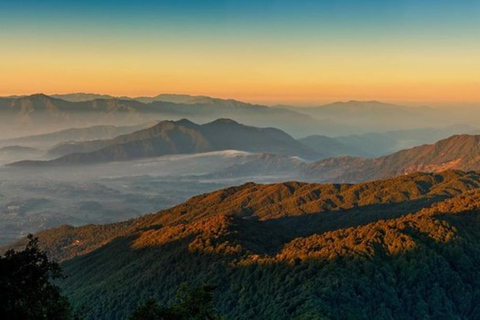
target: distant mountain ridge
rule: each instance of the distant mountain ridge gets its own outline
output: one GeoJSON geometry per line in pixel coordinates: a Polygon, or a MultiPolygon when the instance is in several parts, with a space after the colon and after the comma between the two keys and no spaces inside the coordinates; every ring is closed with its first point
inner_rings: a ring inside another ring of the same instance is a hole
{"type": "Polygon", "coordinates": [[[130,100],[131,98],[125,96],[119,97],[114,96],[105,94],[85,93],[73,93],[69,94],[58,94],[50,95],[51,97],[71,102],[83,102],[95,100],[100,99],[113,99],[130,100]]]}
{"type": "Polygon", "coordinates": [[[136,125],[154,119],[170,119],[177,120],[187,117],[192,120],[203,123],[212,121],[218,118],[232,118],[243,123],[255,126],[273,126],[300,135],[309,132],[322,125],[326,131],[331,129],[336,130],[333,124],[312,119],[308,116],[298,112],[271,108],[266,106],[250,104],[234,100],[226,100],[207,97],[194,97],[179,95],[160,95],[165,101],[155,99],[139,99],[145,102],[129,98],[119,98],[107,96],[90,94],[56,95],[69,101],[40,94],[29,96],[0,98],[0,123],[2,127],[0,133],[6,135],[14,132],[21,131],[22,135],[42,133],[46,131],[60,130],[75,127],[81,127],[97,125],[115,125],[119,126],[136,125]]]}
{"type": "Polygon", "coordinates": [[[335,121],[337,124],[345,127],[344,132],[341,136],[353,134],[362,134],[372,132],[382,132],[396,130],[400,130],[419,129],[427,127],[444,127],[460,123],[466,122],[473,125],[469,118],[459,119],[453,110],[443,110],[440,112],[433,108],[425,107],[410,107],[377,101],[364,101],[350,100],[352,101],[336,102],[314,107],[301,107],[282,106],[281,109],[286,109],[303,113],[308,115],[316,119],[335,121]],[[348,130],[351,126],[353,130],[348,130]]]}
{"type": "Polygon", "coordinates": [[[196,124],[186,119],[176,121],[163,121],[152,127],[129,134],[124,135],[108,140],[98,140],[75,143],[65,146],[69,152],[74,153],[46,162],[38,162],[22,161],[12,165],[18,166],[37,165],[63,165],[84,164],[131,160],[171,154],[186,154],[225,150],[236,150],[261,153],[268,152],[280,155],[298,156],[309,158],[321,157],[320,155],[297,141],[289,135],[280,130],[272,128],[259,128],[242,125],[230,119],[221,119],[202,125],[196,124]]]}
{"type": "Polygon", "coordinates": [[[476,170],[480,170],[480,135],[456,135],[445,139],[441,140],[433,144],[420,146],[404,150],[385,156],[373,159],[369,159],[350,157],[340,157],[321,160],[310,164],[306,167],[304,172],[305,176],[322,181],[351,182],[356,182],[388,178],[398,175],[408,174],[414,172],[437,172],[449,169],[466,170],[464,171],[476,170]]]}
{"type": "Polygon", "coordinates": [[[457,125],[440,128],[428,128],[394,131],[390,131],[379,133],[370,133],[355,135],[333,137],[329,137],[318,135],[314,135],[299,139],[300,142],[313,149],[319,152],[323,151],[329,153],[331,157],[338,156],[344,156],[365,157],[372,158],[387,155],[405,149],[429,143],[430,144],[449,137],[460,134],[478,134],[476,127],[465,125],[457,125]]]}
{"type": "Polygon", "coordinates": [[[81,128],[73,128],[44,134],[27,136],[10,139],[0,140],[0,146],[7,146],[16,145],[40,148],[50,148],[61,143],[65,143],[71,141],[84,141],[102,139],[110,139],[120,135],[130,133],[145,128],[153,126],[156,122],[150,122],[134,126],[119,127],[111,125],[96,126],[81,128]]]}

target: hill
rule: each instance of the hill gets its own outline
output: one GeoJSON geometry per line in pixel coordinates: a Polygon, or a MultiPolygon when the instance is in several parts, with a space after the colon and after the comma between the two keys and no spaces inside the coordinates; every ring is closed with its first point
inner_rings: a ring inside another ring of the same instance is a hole
{"type": "Polygon", "coordinates": [[[377,101],[361,101],[353,100],[351,101],[339,102],[313,107],[280,107],[286,109],[303,113],[317,119],[321,119],[325,121],[334,121],[338,125],[343,127],[343,131],[340,135],[362,134],[374,132],[381,132],[403,130],[420,129],[428,127],[444,127],[460,123],[472,123],[468,117],[458,117],[455,113],[450,110],[445,110],[439,111],[433,108],[425,107],[410,107],[377,101]]]}
{"type": "Polygon", "coordinates": [[[304,175],[312,179],[318,179],[322,181],[355,182],[386,178],[420,171],[429,172],[437,172],[449,169],[468,170],[480,170],[480,165],[478,160],[480,157],[480,136],[476,135],[456,135],[429,145],[424,145],[404,150],[385,156],[373,159],[369,159],[349,157],[332,158],[319,161],[309,164],[304,170],[304,175]]]}
{"type": "Polygon", "coordinates": [[[468,125],[455,125],[442,128],[427,128],[370,133],[343,136],[333,137],[314,135],[299,139],[300,142],[314,150],[319,151],[330,152],[330,157],[343,156],[366,157],[370,158],[383,156],[405,149],[429,143],[430,144],[449,137],[453,135],[464,134],[476,134],[476,128],[468,125]]]}
{"type": "Polygon", "coordinates": [[[191,120],[204,123],[212,121],[218,118],[231,118],[244,123],[255,126],[268,126],[277,127],[296,135],[305,135],[323,126],[326,131],[336,130],[332,123],[312,119],[308,116],[294,111],[271,108],[261,105],[249,104],[234,100],[225,100],[207,97],[194,97],[166,95],[159,95],[165,102],[156,98],[135,100],[130,98],[119,98],[100,95],[85,94],[57,95],[70,101],[39,94],[29,96],[0,98],[0,117],[1,133],[5,137],[37,134],[77,127],[104,125],[130,126],[149,121],[153,118],[158,119],[172,119],[177,120],[187,117],[191,120]]]}
{"type": "Polygon", "coordinates": [[[349,139],[343,139],[343,142],[341,137],[329,137],[321,135],[312,135],[297,140],[311,149],[318,152],[322,152],[328,155],[328,157],[345,156],[362,156],[367,157],[371,155],[369,149],[365,150],[364,149],[361,143],[365,143],[368,141],[355,141],[358,143],[350,143],[349,139]]]}
{"type": "Polygon", "coordinates": [[[81,128],[74,128],[38,135],[34,135],[10,139],[0,140],[0,146],[7,146],[16,145],[46,149],[54,147],[60,144],[66,144],[74,142],[103,139],[111,139],[120,135],[134,132],[154,125],[153,121],[135,126],[126,126],[122,127],[114,126],[96,126],[81,128]]]}
{"type": "Polygon", "coordinates": [[[0,147],[0,165],[1,165],[27,158],[30,159],[43,159],[44,152],[41,150],[35,148],[13,145],[14,146],[0,147]]]}
{"type": "MultiPolygon", "coordinates": [[[[169,102],[173,103],[186,104],[192,104],[190,105],[199,104],[214,104],[221,105],[226,103],[224,102],[228,102],[228,107],[233,108],[252,107],[252,105],[235,100],[231,99],[226,100],[222,99],[214,98],[206,96],[198,96],[179,94],[160,94],[153,97],[137,97],[133,99],[145,103],[151,103],[157,101],[169,102]]],[[[265,106],[256,105],[262,108],[265,108],[265,106]]]]}
{"type": "Polygon", "coordinates": [[[83,102],[100,99],[116,99],[118,98],[124,100],[128,100],[131,98],[125,97],[117,97],[109,95],[104,94],[84,93],[72,93],[70,94],[61,94],[49,95],[53,98],[55,98],[67,101],[74,102],[83,102]]]}
{"type": "Polygon", "coordinates": [[[71,152],[73,153],[47,162],[34,162],[24,161],[12,164],[16,166],[37,165],[62,165],[85,164],[118,161],[122,161],[173,154],[187,154],[226,150],[236,150],[254,152],[267,152],[282,155],[292,155],[311,158],[319,155],[303,145],[281,130],[270,128],[257,128],[243,125],[229,119],[221,119],[202,125],[196,124],[185,119],[177,121],[163,121],[152,127],[109,140],[83,142],[62,146],[50,152],[71,152]]]}
{"type": "Polygon", "coordinates": [[[40,241],[48,249],[51,256],[61,260],[68,277],[61,284],[76,306],[89,306],[89,318],[124,318],[142,298],[154,297],[164,304],[171,300],[177,284],[186,281],[193,283],[210,282],[218,285],[217,308],[232,319],[284,319],[353,318],[357,319],[472,318],[479,317],[480,269],[480,234],[477,227],[480,209],[480,176],[476,173],[448,171],[437,174],[413,174],[388,180],[352,185],[324,185],[293,182],[270,185],[247,184],[201,195],[173,208],[125,222],[102,226],[91,225],[77,228],[66,226],[39,233],[40,241]]]}

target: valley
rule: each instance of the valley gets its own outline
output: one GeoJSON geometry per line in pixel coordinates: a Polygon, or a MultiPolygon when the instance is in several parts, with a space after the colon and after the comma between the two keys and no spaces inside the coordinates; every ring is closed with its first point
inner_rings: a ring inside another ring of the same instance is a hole
{"type": "MultiPolygon", "coordinates": [[[[476,317],[477,285],[468,286],[478,270],[466,266],[478,263],[474,254],[480,247],[480,238],[475,228],[480,186],[479,168],[480,140],[475,126],[458,125],[389,131],[328,136],[309,129],[309,135],[297,139],[285,131],[271,127],[257,127],[226,118],[198,124],[188,119],[152,121],[140,116],[136,125],[99,125],[89,120],[87,126],[31,135],[25,130],[23,136],[0,140],[0,247],[22,249],[28,234],[33,232],[50,258],[60,263],[68,277],[58,282],[76,310],[84,310],[85,319],[125,319],[147,295],[166,305],[171,303],[177,287],[185,283],[200,285],[208,283],[216,286],[216,306],[221,313],[232,319],[268,318],[289,319],[352,317],[360,319],[383,318],[395,313],[403,320],[422,313],[430,317],[476,317]],[[446,273],[460,284],[456,288],[439,276],[435,278],[436,287],[431,288],[417,278],[446,273]],[[413,260],[426,266],[415,274],[408,271],[413,260]],[[459,306],[458,294],[475,297],[459,306]],[[372,288],[367,281],[376,274],[379,285],[372,288]],[[438,309],[440,298],[443,304],[458,306],[453,309],[438,309]],[[420,304],[410,303],[411,296],[424,302],[420,304]],[[463,256],[462,266],[454,263],[463,256]],[[357,294],[367,300],[358,302],[357,294]]],[[[142,104],[164,99],[165,103],[208,104],[208,115],[216,108],[257,108],[234,101],[177,95],[161,95],[153,98],[125,99],[115,105],[114,123],[127,114],[142,115],[142,104]],[[141,109],[121,109],[132,103],[141,109]]],[[[91,99],[117,99],[113,97],[74,95],[51,101],[71,113],[77,104],[90,105],[91,99]]],[[[42,103],[54,98],[34,96],[42,103]]],[[[397,107],[373,105],[374,109],[397,107]]]]}
{"type": "MultiPolygon", "coordinates": [[[[197,194],[248,182],[265,183],[292,181],[349,183],[383,179],[418,171],[437,172],[449,169],[476,170],[476,153],[480,148],[474,135],[449,136],[456,133],[474,133],[476,128],[469,126],[456,126],[330,137],[317,135],[296,139],[280,129],[248,126],[233,120],[223,118],[204,124],[198,124],[186,119],[175,121],[151,121],[132,126],[115,126],[107,125],[65,129],[49,133],[0,140],[0,179],[0,226],[2,233],[0,244],[6,244],[27,234],[64,224],[75,225],[114,223],[178,204],[197,194]],[[438,143],[397,151],[401,147],[429,142],[447,136],[438,143]],[[374,158],[378,154],[387,154],[382,157],[374,158]]],[[[208,104],[222,109],[227,102],[233,108],[251,108],[245,105],[219,99],[176,95],[162,95],[151,99],[140,99],[139,103],[152,103],[162,99],[169,103],[208,104]]],[[[37,99],[35,106],[43,109],[42,102],[55,103],[69,110],[77,110],[70,103],[106,103],[92,99],[115,99],[111,97],[98,97],[79,94],[70,101],[39,95],[15,99],[37,99]]]]}
{"type": "Polygon", "coordinates": [[[480,0],[466,1],[164,1],[87,1],[21,0],[0,3],[0,299],[0,320],[480,320],[480,71],[480,0]]]}

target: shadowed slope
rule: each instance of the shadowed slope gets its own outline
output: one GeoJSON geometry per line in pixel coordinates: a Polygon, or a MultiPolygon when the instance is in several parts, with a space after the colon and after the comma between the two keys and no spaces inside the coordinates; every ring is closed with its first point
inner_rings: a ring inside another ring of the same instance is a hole
{"type": "Polygon", "coordinates": [[[219,215],[235,216],[242,219],[265,221],[270,220],[272,224],[277,224],[281,221],[286,221],[285,226],[291,229],[299,228],[307,233],[312,232],[311,227],[319,227],[326,230],[326,226],[331,230],[349,225],[361,224],[375,220],[407,213],[434,202],[480,187],[480,176],[476,173],[465,173],[457,171],[448,171],[438,174],[414,174],[387,180],[352,185],[348,184],[315,184],[294,182],[266,185],[250,183],[241,186],[233,187],[194,197],[184,203],[172,208],[125,222],[101,226],[93,225],[75,228],[65,226],[40,233],[40,239],[46,242],[51,254],[60,259],[68,259],[80,253],[88,252],[102,245],[120,235],[134,234],[139,231],[152,228],[156,229],[177,224],[184,224],[219,215]],[[313,222],[296,226],[288,223],[288,217],[300,216],[300,220],[313,222]]]}
{"type": "Polygon", "coordinates": [[[480,235],[478,224],[480,205],[480,177],[475,173],[449,171],[438,174],[414,174],[393,179],[355,185],[323,185],[292,182],[273,185],[248,184],[198,196],[174,208],[126,222],[105,226],[63,227],[40,233],[40,239],[54,257],[68,260],[62,265],[69,276],[62,285],[78,307],[84,305],[90,308],[89,318],[124,318],[142,298],[155,296],[162,304],[170,301],[178,284],[184,281],[195,283],[209,282],[219,284],[218,307],[222,312],[235,319],[355,318],[360,319],[385,318],[395,319],[426,318],[475,318],[480,312],[475,306],[480,302],[480,259],[480,235]]]}
{"type": "Polygon", "coordinates": [[[77,151],[73,153],[48,162],[33,162],[25,161],[12,164],[16,166],[41,165],[64,165],[83,164],[130,160],[142,158],[154,157],[171,154],[187,154],[226,150],[238,150],[252,152],[269,152],[281,155],[294,155],[306,157],[315,157],[319,155],[310,149],[304,146],[283,131],[271,128],[258,128],[243,125],[229,119],[219,119],[213,122],[202,125],[198,125],[185,119],[177,121],[163,121],[152,127],[118,137],[110,140],[90,141],[75,144],[70,146],[70,151],[77,151]]]}
{"type": "Polygon", "coordinates": [[[331,122],[323,122],[298,112],[271,108],[261,105],[255,105],[233,100],[226,100],[207,97],[198,97],[171,99],[167,97],[166,101],[151,99],[139,99],[144,102],[129,98],[92,95],[84,98],[80,95],[72,96],[58,96],[72,101],[64,100],[40,94],[30,96],[14,97],[0,97],[0,123],[6,135],[9,131],[21,129],[22,134],[35,134],[76,127],[111,124],[118,125],[128,125],[137,124],[154,119],[179,119],[187,117],[192,120],[204,123],[220,118],[233,118],[238,121],[256,126],[270,126],[277,127],[297,135],[305,135],[321,126],[327,131],[337,130],[335,125],[331,122]]]}
{"type": "Polygon", "coordinates": [[[466,170],[480,170],[480,136],[476,135],[456,135],[451,137],[430,145],[424,145],[400,151],[387,156],[374,159],[368,159],[348,157],[344,157],[332,158],[318,161],[311,164],[305,168],[304,174],[311,179],[317,179],[321,181],[352,182],[356,182],[379,179],[383,179],[395,176],[419,171],[428,172],[438,172],[449,169],[466,170]]]}

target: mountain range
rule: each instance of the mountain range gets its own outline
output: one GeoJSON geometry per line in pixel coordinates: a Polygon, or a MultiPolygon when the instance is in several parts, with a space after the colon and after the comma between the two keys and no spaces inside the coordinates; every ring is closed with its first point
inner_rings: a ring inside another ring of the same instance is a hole
{"type": "MultiPolygon", "coordinates": [[[[154,298],[163,306],[174,301],[176,288],[183,283],[194,285],[210,284],[216,287],[216,308],[229,319],[480,319],[480,174],[480,138],[474,125],[442,126],[444,113],[421,122],[433,112],[430,108],[409,108],[376,102],[351,101],[302,110],[286,110],[203,96],[163,95],[152,97],[121,98],[104,95],[72,94],[52,97],[40,95],[0,99],[0,123],[5,125],[2,130],[19,126],[36,133],[45,129],[51,133],[0,140],[0,160],[23,158],[56,158],[44,161],[20,161],[1,169],[4,189],[0,190],[2,230],[18,230],[4,239],[17,239],[21,228],[15,229],[12,220],[26,226],[27,221],[47,227],[68,223],[110,223],[78,226],[64,225],[38,232],[40,243],[52,259],[60,261],[67,277],[57,281],[78,310],[83,310],[85,319],[124,319],[145,299],[154,298]],[[298,140],[280,129],[255,127],[250,124],[267,118],[276,124],[310,134],[298,140]],[[217,115],[230,115],[235,119],[249,119],[243,124],[226,117],[209,119],[217,115]],[[333,128],[346,134],[326,136],[322,133],[333,128]],[[57,125],[69,127],[74,124],[80,127],[54,132],[57,125]],[[383,132],[360,133],[369,126],[383,132]],[[69,210],[76,219],[57,215],[69,210]],[[166,210],[140,216],[153,208],[166,210]],[[406,130],[394,130],[397,121],[406,130]],[[249,182],[256,181],[284,182],[264,184],[249,182]],[[68,180],[83,178],[72,186],[68,180]],[[17,190],[30,194],[22,199],[17,190]],[[189,196],[207,191],[183,202],[189,196]],[[176,120],[156,121],[165,117],[176,120]]],[[[26,243],[23,238],[8,247],[20,248],[26,243]]]]}
{"type": "Polygon", "coordinates": [[[193,121],[202,122],[208,122],[220,118],[232,118],[243,123],[255,126],[270,126],[279,128],[297,135],[303,135],[316,131],[320,126],[326,132],[336,129],[333,123],[314,120],[309,116],[295,111],[270,108],[266,106],[249,104],[234,100],[226,100],[203,97],[160,95],[165,101],[156,98],[135,100],[130,98],[112,98],[108,96],[87,95],[84,100],[80,94],[59,97],[71,99],[69,101],[41,94],[37,94],[29,96],[0,98],[0,124],[3,128],[0,132],[6,138],[19,131],[22,135],[44,133],[76,127],[81,127],[97,125],[107,125],[126,126],[137,125],[155,119],[171,119],[176,120],[187,117],[193,121]]]}
{"type": "Polygon", "coordinates": [[[372,158],[387,155],[391,153],[421,145],[436,142],[454,135],[463,134],[478,134],[479,130],[476,127],[467,125],[455,125],[442,128],[427,128],[393,131],[389,131],[378,133],[365,133],[365,134],[330,137],[319,135],[312,135],[298,140],[303,144],[318,152],[328,153],[330,157],[341,156],[351,156],[372,158]]]}
{"type": "Polygon", "coordinates": [[[304,172],[305,176],[320,181],[355,182],[381,179],[417,172],[437,172],[449,169],[468,170],[480,170],[480,135],[456,135],[432,144],[420,146],[404,150],[385,156],[373,159],[369,159],[353,157],[338,157],[322,160],[312,163],[305,167],[304,172]]]}
{"type": "Polygon", "coordinates": [[[480,267],[480,235],[478,228],[480,205],[480,176],[475,172],[446,171],[441,173],[416,173],[387,180],[356,184],[313,184],[294,182],[265,185],[250,183],[197,196],[178,206],[132,220],[108,225],[64,226],[39,233],[40,242],[51,256],[63,262],[62,266],[68,276],[59,283],[77,308],[85,307],[87,319],[112,319],[125,318],[141,299],[152,297],[164,305],[173,299],[175,289],[181,282],[213,284],[217,286],[216,307],[230,319],[266,318],[285,319],[348,319],[409,319],[419,317],[437,319],[475,318],[480,316],[480,267]]]}
{"type": "Polygon", "coordinates": [[[316,119],[320,119],[328,121],[333,121],[346,127],[356,128],[353,133],[358,134],[372,132],[380,132],[396,130],[418,129],[428,127],[448,126],[457,123],[462,123],[470,120],[467,118],[459,118],[450,110],[443,110],[440,112],[433,108],[425,107],[410,107],[377,101],[353,101],[337,102],[315,107],[301,107],[281,106],[282,109],[293,110],[310,116],[316,119]]]}
{"type": "MultiPolygon", "coordinates": [[[[192,154],[226,150],[236,150],[253,153],[251,156],[242,156],[232,160],[232,165],[207,174],[204,178],[226,178],[256,176],[282,176],[297,180],[324,182],[343,182],[347,183],[369,181],[394,177],[415,172],[438,172],[449,169],[464,170],[480,170],[479,162],[480,156],[480,135],[455,135],[432,144],[423,145],[399,151],[385,156],[374,158],[343,156],[328,157],[332,154],[341,154],[342,150],[337,147],[339,141],[328,138],[324,148],[310,148],[302,144],[305,140],[298,141],[280,130],[269,128],[257,128],[243,125],[229,119],[220,119],[207,124],[199,125],[184,119],[177,121],[163,121],[152,127],[107,140],[94,140],[59,144],[48,152],[46,158],[59,157],[53,160],[43,161],[36,160],[32,161],[27,160],[15,162],[10,166],[23,167],[99,164],[115,161],[127,161],[176,154],[192,154]]],[[[352,152],[353,148],[345,147],[345,152],[352,152]]]]}
{"type": "MultiPolygon", "coordinates": [[[[279,128],[298,138],[310,135],[324,135],[334,137],[391,131],[446,127],[461,124],[476,125],[480,116],[469,109],[459,107],[454,110],[423,107],[408,107],[375,101],[356,101],[338,102],[317,107],[298,107],[284,106],[270,107],[263,105],[247,103],[231,99],[222,99],[205,96],[196,96],[173,94],[162,94],[152,97],[116,97],[108,95],[77,93],[47,96],[41,93],[28,96],[16,96],[0,98],[0,134],[6,138],[45,133],[77,127],[104,125],[127,126],[137,125],[153,120],[176,120],[187,118],[194,122],[205,123],[220,118],[228,118],[253,126],[266,126],[279,128]]],[[[456,133],[469,133],[464,131],[456,133]]]]}
{"type": "Polygon", "coordinates": [[[121,136],[108,140],[94,140],[60,145],[50,151],[50,155],[56,155],[67,154],[54,160],[44,162],[34,161],[23,161],[12,164],[16,166],[49,165],[77,165],[117,161],[124,161],[173,154],[187,154],[226,150],[236,150],[260,153],[266,152],[279,155],[296,156],[308,158],[321,158],[320,154],[308,148],[281,130],[270,128],[259,128],[243,125],[229,119],[221,119],[202,125],[197,124],[185,119],[177,121],[163,121],[152,127],[121,136]]]}
{"type": "Polygon", "coordinates": [[[146,128],[151,127],[157,123],[153,121],[135,126],[126,126],[122,127],[106,125],[81,128],[73,128],[54,132],[45,134],[34,135],[8,139],[0,140],[0,146],[12,146],[17,145],[25,147],[31,147],[43,149],[47,149],[57,146],[55,145],[71,142],[75,142],[92,140],[111,139],[118,136],[134,132],[146,128]]]}
{"type": "Polygon", "coordinates": [[[35,148],[15,145],[11,145],[13,146],[0,147],[0,165],[6,164],[24,159],[39,159],[43,157],[44,153],[43,151],[35,148]]]}

